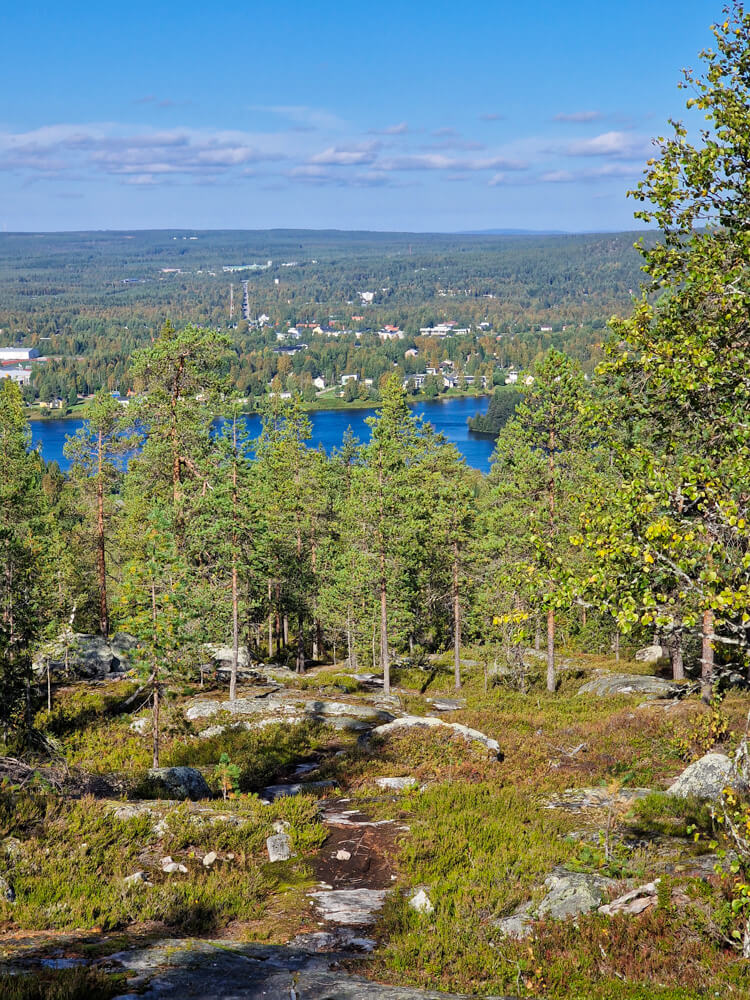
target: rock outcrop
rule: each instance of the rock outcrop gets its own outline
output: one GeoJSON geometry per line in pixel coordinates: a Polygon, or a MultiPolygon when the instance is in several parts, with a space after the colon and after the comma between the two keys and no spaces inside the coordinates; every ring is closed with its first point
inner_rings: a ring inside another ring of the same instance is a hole
{"type": "Polygon", "coordinates": [[[153,790],[164,798],[175,800],[184,800],[189,799],[195,801],[211,798],[211,791],[202,774],[197,769],[185,766],[152,769],[148,771],[149,784],[153,790]]]}
{"type": "Polygon", "coordinates": [[[431,716],[404,716],[372,729],[372,735],[385,737],[395,731],[405,728],[438,728],[451,730],[468,742],[476,742],[482,744],[498,759],[502,759],[502,754],[497,741],[478,731],[457,723],[449,723],[431,716]]]}
{"type": "Polygon", "coordinates": [[[658,677],[645,675],[618,673],[600,672],[578,690],[578,695],[591,694],[601,697],[624,695],[640,695],[648,698],[668,699],[684,697],[688,690],[688,686],[658,677]]]}
{"type": "Polygon", "coordinates": [[[685,797],[691,796],[712,801],[718,801],[723,790],[728,787],[739,787],[741,783],[735,771],[733,763],[729,757],[720,753],[708,753],[687,767],[666,791],[668,795],[685,797]]]}
{"type": "Polygon", "coordinates": [[[49,658],[39,655],[34,662],[34,671],[41,676],[46,672],[48,658],[51,674],[57,679],[87,679],[96,680],[124,674],[131,666],[130,657],[137,644],[137,639],[125,633],[118,633],[108,638],[96,634],[74,633],[68,646],[67,657],[61,645],[56,647],[54,655],[49,658]]]}

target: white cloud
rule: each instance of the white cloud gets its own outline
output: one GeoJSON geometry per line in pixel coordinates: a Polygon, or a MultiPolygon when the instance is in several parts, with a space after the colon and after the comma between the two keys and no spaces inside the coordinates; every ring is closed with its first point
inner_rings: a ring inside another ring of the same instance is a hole
{"type": "Polygon", "coordinates": [[[245,133],[231,130],[200,130],[184,128],[162,130],[125,128],[111,123],[96,123],[88,125],[65,125],[49,126],[20,133],[0,132],[0,170],[56,173],[67,176],[74,171],[90,171],[127,177],[150,177],[150,182],[166,175],[193,175],[197,177],[230,172],[244,165],[282,159],[289,155],[277,136],[245,133]]]}
{"type": "Polygon", "coordinates": [[[567,144],[562,150],[567,156],[609,156],[619,158],[631,158],[642,155],[648,155],[650,148],[650,141],[640,136],[635,136],[623,131],[608,131],[592,138],[574,141],[567,144]]]}
{"type": "Polygon", "coordinates": [[[410,130],[407,122],[404,121],[381,129],[369,129],[368,134],[376,135],[391,136],[403,135],[408,134],[410,130]]]}
{"type": "Polygon", "coordinates": [[[324,109],[314,108],[303,105],[274,105],[268,106],[256,105],[251,107],[251,110],[278,116],[307,127],[325,130],[339,130],[345,126],[344,121],[337,115],[324,109]]]}
{"type": "Polygon", "coordinates": [[[571,113],[560,113],[554,116],[553,120],[558,122],[581,123],[592,122],[602,120],[605,116],[603,112],[596,110],[584,110],[571,113]]]}
{"type": "Polygon", "coordinates": [[[577,179],[576,174],[570,171],[564,170],[553,170],[543,173],[539,178],[539,180],[544,183],[563,183],[572,182],[577,179]]]}
{"type": "Polygon", "coordinates": [[[371,164],[375,161],[379,144],[371,142],[347,147],[331,147],[310,157],[310,162],[314,164],[346,166],[353,166],[367,164],[371,164]]]}
{"type": "Polygon", "coordinates": [[[450,157],[440,153],[425,153],[400,156],[385,160],[379,161],[378,166],[385,170],[440,170],[463,171],[504,170],[520,171],[527,169],[528,165],[522,161],[509,160],[502,157],[470,158],[450,157]]]}

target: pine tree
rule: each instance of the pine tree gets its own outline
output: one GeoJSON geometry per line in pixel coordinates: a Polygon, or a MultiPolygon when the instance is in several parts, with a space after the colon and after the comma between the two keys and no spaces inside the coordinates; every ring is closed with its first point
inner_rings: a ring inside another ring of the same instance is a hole
{"type": "Polygon", "coordinates": [[[520,564],[527,558],[526,568],[536,604],[546,612],[547,634],[547,690],[555,691],[555,612],[568,601],[570,537],[577,527],[582,478],[589,467],[590,438],[584,415],[585,384],[580,368],[563,354],[551,349],[531,370],[533,381],[528,385],[514,417],[505,426],[499,435],[491,477],[498,500],[512,517],[515,503],[516,529],[495,524],[495,531],[507,531],[519,547],[520,564]]]}
{"type": "Polygon", "coordinates": [[[79,509],[84,508],[93,515],[94,527],[92,533],[95,539],[98,594],[98,621],[100,633],[106,637],[110,630],[109,624],[107,566],[108,522],[110,515],[108,500],[109,487],[118,478],[117,459],[123,457],[132,446],[132,440],[126,432],[127,422],[123,419],[122,406],[103,388],[95,396],[90,405],[86,421],[74,436],[67,438],[63,453],[72,463],[71,476],[78,489],[80,501],[79,509]]]}
{"type": "Polygon", "coordinates": [[[0,726],[6,735],[28,722],[28,692],[31,679],[32,648],[45,624],[44,588],[45,578],[44,541],[55,528],[49,521],[46,500],[41,486],[43,466],[38,455],[29,451],[30,433],[24,413],[20,388],[10,379],[1,379],[0,384],[0,545],[0,681],[3,687],[0,702],[0,726]]]}

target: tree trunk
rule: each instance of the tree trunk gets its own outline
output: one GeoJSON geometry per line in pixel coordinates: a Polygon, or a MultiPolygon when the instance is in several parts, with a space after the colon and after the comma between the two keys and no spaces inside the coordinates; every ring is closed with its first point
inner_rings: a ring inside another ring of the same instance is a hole
{"type": "Polygon", "coordinates": [[[304,645],[304,620],[301,612],[298,616],[297,654],[296,655],[296,669],[298,673],[304,673],[306,668],[304,645]]]}
{"type": "Polygon", "coordinates": [[[158,671],[155,670],[154,674],[153,689],[153,768],[159,768],[159,756],[160,744],[159,729],[160,713],[159,692],[158,671]]]}
{"type": "Polygon", "coordinates": [[[47,661],[47,707],[50,712],[52,708],[51,689],[51,678],[50,659],[48,656],[47,661]]]}
{"type": "Polygon", "coordinates": [[[283,646],[286,650],[289,644],[289,626],[288,615],[285,611],[282,621],[283,633],[283,646]]]}
{"type": "Polygon", "coordinates": [[[172,456],[172,475],[173,505],[175,513],[176,534],[180,540],[182,536],[183,522],[181,506],[182,495],[181,484],[181,466],[178,428],[177,409],[185,363],[184,357],[180,357],[174,376],[173,386],[170,404],[170,437],[172,456]]]}
{"type": "Polygon", "coordinates": [[[233,638],[232,665],[230,678],[229,697],[230,702],[236,700],[236,689],[238,668],[239,652],[239,629],[238,606],[238,579],[236,553],[233,551],[232,564],[232,616],[233,638]]]}
{"type": "Polygon", "coordinates": [[[105,540],[104,503],[103,458],[103,449],[102,430],[98,434],[98,443],[97,460],[98,464],[97,487],[97,562],[99,593],[99,625],[101,634],[106,638],[109,632],[106,574],[105,540]]]}
{"type": "Polygon", "coordinates": [[[356,652],[353,644],[352,637],[351,623],[350,614],[347,614],[347,640],[348,662],[349,668],[353,670],[357,670],[357,665],[356,652]]]}
{"type": "Polygon", "coordinates": [[[672,672],[672,678],[675,680],[683,680],[685,676],[684,669],[683,646],[681,631],[674,631],[667,637],[667,647],[670,659],[672,672]]]}
{"type": "Polygon", "coordinates": [[[383,674],[383,688],[385,696],[390,694],[390,665],[388,647],[387,599],[387,584],[385,572],[385,557],[381,550],[380,610],[380,651],[381,667],[383,674]]]}
{"type": "Polygon", "coordinates": [[[535,617],[535,634],[534,645],[535,651],[539,652],[541,649],[541,620],[538,612],[535,617]]]}
{"type": "Polygon", "coordinates": [[[233,702],[236,698],[236,690],[239,654],[238,586],[237,555],[238,540],[237,517],[238,490],[237,485],[237,426],[236,415],[234,415],[232,432],[233,438],[232,499],[232,570],[231,583],[233,646],[229,693],[229,700],[233,702]]]}
{"type": "Polygon", "coordinates": [[[384,693],[387,697],[390,693],[390,665],[388,647],[387,592],[387,572],[385,542],[385,516],[383,495],[384,479],[383,481],[382,452],[378,450],[378,510],[379,514],[378,529],[378,540],[380,571],[380,654],[381,666],[383,674],[384,693]]]}
{"type": "Polygon", "coordinates": [[[714,662],[714,651],[712,643],[713,636],[714,618],[713,611],[706,609],[703,614],[702,625],[702,648],[701,671],[701,698],[707,704],[711,702],[712,693],[714,662]]]}
{"type": "Polygon", "coordinates": [[[454,540],[453,547],[453,566],[452,589],[453,619],[454,659],[454,686],[457,691],[461,689],[461,665],[460,661],[461,639],[461,615],[459,585],[459,554],[458,543],[454,540]]]}
{"type": "MultiPolygon", "coordinates": [[[[159,768],[159,762],[160,738],[159,727],[159,712],[160,708],[159,699],[159,663],[158,656],[156,654],[154,663],[153,680],[153,768],[159,768]]],[[[151,588],[152,606],[152,618],[154,649],[156,646],[156,624],[157,616],[155,592],[155,585],[152,580],[151,588]]]]}
{"type": "Polygon", "coordinates": [[[271,659],[273,655],[273,635],[274,611],[272,601],[273,595],[272,582],[269,578],[268,583],[268,599],[269,603],[268,626],[268,658],[271,659]]]}
{"type": "Polygon", "coordinates": [[[614,650],[615,662],[619,662],[620,658],[620,630],[616,630],[613,642],[614,646],[614,650]]]}
{"type": "Polygon", "coordinates": [[[555,678],[554,648],[555,640],[555,621],[554,610],[550,608],[547,617],[547,691],[554,692],[556,687],[555,678]]]}

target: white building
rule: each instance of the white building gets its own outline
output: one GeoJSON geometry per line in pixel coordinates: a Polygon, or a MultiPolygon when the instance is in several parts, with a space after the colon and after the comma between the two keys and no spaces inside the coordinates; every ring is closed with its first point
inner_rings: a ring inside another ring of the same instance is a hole
{"type": "Polygon", "coordinates": [[[24,361],[34,359],[39,357],[39,351],[35,348],[15,347],[0,348],[0,362],[13,361],[24,361]]]}
{"type": "Polygon", "coordinates": [[[20,385],[26,385],[30,384],[32,373],[31,368],[14,367],[16,368],[0,368],[0,378],[9,378],[20,385]]]}
{"type": "Polygon", "coordinates": [[[349,374],[341,374],[341,386],[346,385],[350,381],[359,381],[359,375],[356,373],[349,374]]]}
{"type": "Polygon", "coordinates": [[[324,390],[326,387],[325,377],[320,376],[313,379],[313,386],[320,391],[324,390]]]}
{"type": "Polygon", "coordinates": [[[466,335],[470,333],[470,328],[457,328],[452,321],[447,323],[441,323],[431,327],[420,328],[419,332],[421,336],[438,337],[444,337],[450,335],[466,335]]]}

